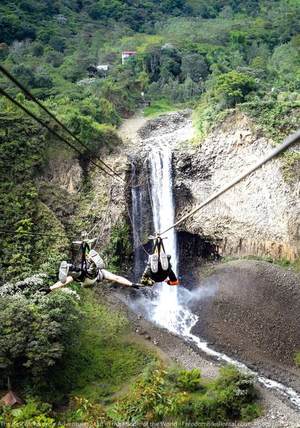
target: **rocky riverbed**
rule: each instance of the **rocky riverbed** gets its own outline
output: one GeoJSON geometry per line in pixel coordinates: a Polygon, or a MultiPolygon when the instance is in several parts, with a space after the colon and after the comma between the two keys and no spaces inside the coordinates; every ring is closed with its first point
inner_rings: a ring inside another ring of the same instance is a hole
{"type": "Polygon", "coordinates": [[[192,311],[198,315],[199,320],[193,329],[193,333],[206,339],[212,347],[236,359],[245,363],[252,369],[292,387],[300,393],[300,370],[296,365],[294,360],[296,352],[300,351],[300,277],[293,272],[265,262],[240,260],[215,266],[209,276],[199,281],[195,288],[213,288],[213,292],[205,294],[201,300],[192,304],[192,311]]]}

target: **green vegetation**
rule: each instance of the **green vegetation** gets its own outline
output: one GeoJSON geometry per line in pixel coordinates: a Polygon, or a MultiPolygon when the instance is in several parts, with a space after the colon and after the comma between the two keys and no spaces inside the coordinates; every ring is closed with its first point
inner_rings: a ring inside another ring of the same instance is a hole
{"type": "Polygon", "coordinates": [[[273,257],[269,256],[255,256],[252,255],[248,256],[238,257],[232,256],[228,256],[224,257],[221,259],[223,263],[226,263],[231,261],[240,260],[248,260],[261,261],[265,262],[272,263],[286,269],[291,269],[295,271],[296,272],[300,272],[300,260],[299,258],[293,261],[284,258],[280,259],[274,259],[273,257]]]}
{"type": "MultiPolygon", "coordinates": [[[[49,164],[62,163],[76,158],[76,154],[70,149],[61,146],[52,136],[43,131],[14,106],[2,98],[0,102],[1,113],[0,148],[0,202],[3,208],[0,217],[0,230],[3,237],[0,252],[0,284],[8,280],[24,278],[32,273],[43,272],[55,275],[58,263],[67,252],[69,245],[69,239],[72,229],[69,224],[64,224],[64,218],[56,216],[56,211],[61,212],[59,208],[66,196],[59,194],[55,202],[52,196],[50,205],[47,196],[51,186],[47,183],[47,193],[39,180],[40,174],[47,170],[49,164]]],[[[61,111],[61,119],[86,142],[90,152],[83,150],[79,160],[83,168],[87,168],[93,153],[98,152],[103,147],[111,148],[119,142],[114,130],[110,125],[100,124],[89,115],[89,109],[92,105],[87,98],[84,103],[87,110],[82,112],[70,107],[66,109],[64,103],[51,101],[52,110],[61,111]]],[[[18,96],[19,100],[31,110],[36,110],[31,102],[25,100],[23,96],[18,96]]],[[[77,210],[73,206],[73,215],[77,210]]],[[[62,210],[67,211],[67,206],[62,210]]]]}
{"type": "Polygon", "coordinates": [[[80,326],[80,310],[78,302],[79,296],[70,290],[60,293],[44,295],[47,288],[45,281],[45,276],[38,275],[21,282],[6,284],[0,288],[0,305],[1,309],[0,336],[1,347],[0,354],[0,387],[5,387],[8,377],[13,385],[16,384],[33,388],[35,384],[43,385],[44,379],[51,367],[56,365],[65,355],[67,350],[77,339],[78,330],[80,326]]]}
{"type": "Polygon", "coordinates": [[[294,358],[296,365],[300,367],[300,352],[298,352],[295,354],[295,358],[294,358]]]}
{"type": "Polygon", "coordinates": [[[199,370],[188,371],[184,370],[166,370],[159,368],[147,370],[134,386],[128,395],[111,408],[109,414],[115,422],[122,423],[126,422],[132,424],[146,421],[150,422],[175,421],[181,426],[186,422],[223,422],[240,419],[248,421],[260,415],[260,409],[255,403],[256,395],[252,379],[248,376],[240,374],[234,367],[229,366],[222,369],[219,377],[212,381],[203,380],[199,370]]]}
{"type": "Polygon", "coordinates": [[[164,113],[167,113],[176,110],[178,110],[178,106],[173,105],[168,101],[164,99],[160,100],[155,101],[144,109],[144,116],[149,117],[154,117],[164,113]]]}
{"type": "Polygon", "coordinates": [[[36,397],[56,405],[77,396],[86,398],[96,403],[108,404],[119,389],[142,371],[150,363],[157,358],[140,345],[132,344],[126,337],[129,331],[129,325],[127,319],[117,311],[113,312],[103,304],[98,303],[94,292],[90,290],[74,290],[68,289],[45,295],[46,287],[44,276],[37,276],[15,284],[8,284],[1,287],[0,304],[1,313],[0,326],[0,389],[6,388],[9,375],[10,383],[29,397],[36,397]]]}
{"type": "Polygon", "coordinates": [[[15,409],[0,405],[0,422],[10,423],[14,426],[36,425],[46,428],[53,428],[56,423],[79,422],[97,423],[101,426],[116,425],[121,422],[136,423],[144,421],[155,422],[169,420],[180,422],[194,421],[217,422],[241,419],[246,421],[251,420],[260,414],[252,378],[242,374],[232,367],[223,368],[218,379],[209,381],[201,378],[200,370],[187,371],[177,368],[165,369],[158,360],[156,355],[147,348],[130,340],[130,326],[124,315],[105,306],[93,291],[78,288],[62,290],[56,293],[46,294],[45,276],[36,276],[15,284],[8,284],[1,287],[0,304],[1,313],[0,326],[0,377],[1,381],[0,388],[5,388],[8,375],[12,386],[18,390],[26,400],[26,405],[15,409]]]}
{"type": "Polygon", "coordinates": [[[140,347],[127,341],[126,336],[129,331],[129,324],[127,319],[117,311],[113,313],[109,308],[95,300],[94,293],[86,289],[82,295],[82,308],[84,315],[81,325],[77,343],[68,349],[68,353],[65,360],[61,363],[59,379],[56,379],[55,389],[59,391],[65,391],[71,396],[82,396],[94,402],[105,404],[110,402],[113,396],[120,388],[143,370],[156,357],[140,347]]]}
{"type": "Polygon", "coordinates": [[[38,401],[33,399],[29,399],[26,404],[20,408],[16,409],[12,409],[9,407],[0,407],[0,423],[15,428],[20,428],[25,426],[29,426],[43,428],[54,428],[57,426],[54,418],[50,417],[51,406],[45,403],[41,403],[38,401]]]}
{"type": "Polygon", "coordinates": [[[112,271],[119,271],[121,267],[125,268],[127,266],[129,270],[129,262],[131,258],[132,252],[132,244],[130,240],[130,232],[129,227],[127,224],[119,222],[112,228],[109,242],[105,249],[104,254],[107,260],[109,269],[112,271]]]}
{"type": "Polygon", "coordinates": [[[179,427],[191,422],[216,423],[235,421],[239,420],[248,422],[261,415],[261,409],[256,402],[257,396],[251,377],[241,374],[233,367],[229,366],[222,369],[219,377],[210,381],[202,379],[200,371],[195,369],[191,371],[172,369],[167,370],[156,364],[152,364],[145,369],[128,393],[121,398],[115,400],[108,406],[104,406],[81,396],[76,396],[71,401],[67,410],[58,413],[52,410],[49,404],[42,403],[35,399],[29,399],[26,405],[16,410],[5,407],[0,408],[0,420],[17,427],[23,424],[34,426],[35,423],[44,428],[52,428],[57,423],[90,423],[101,427],[118,426],[123,423],[133,424],[169,421],[177,423],[179,427]]]}

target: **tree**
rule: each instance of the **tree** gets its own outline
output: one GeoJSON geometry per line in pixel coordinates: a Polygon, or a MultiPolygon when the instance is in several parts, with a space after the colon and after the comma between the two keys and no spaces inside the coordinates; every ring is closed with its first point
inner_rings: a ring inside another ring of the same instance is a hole
{"type": "Polygon", "coordinates": [[[76,340],[79,327],[79,311],[76,294],[70,291],[50,294],[45,296],[40,290],[43,285],[44,277],[38,275],[15,284],[6,284],[0,288],[0,370],[1,378],[5,383],[5,375],[10,375],[15,382],[25,376],[31,384],[34,380],[41,380],[42,376],[46,374],[48,368],[54,365],[61,359],[66,348],[76,340]]]}
{"type": "Polygon", "coordinates": [[[209,72],[207,64],[203,56],[199,54],[193,54],[190,54],[183,56],[182,61],[182,67],[181,67],[184,78],[188,76],[195,82],[200,82],[201,80],[205,80],[207,77],[209,72]]]}
{"type": "Polygon", "coordinates": [[[49,41],[50,46],[55,50],[59,52],[63,52],[66,46],[66,42],[65,41],[62,37],[56,36],[52,36],[49,41]]]}
{"type": "Polygon", "coordinates": [[[279,77],[281,81],[290,83],[294,80],[297,74],[299,75],[300,65],[300,42],[298,46],[295,42],[291,41],[291,42],[279,46],[275,49],[271,58],[269,62],[269,67],[272,72],[279,77]]]}
{"type": "Polygon", "coordinates": [[[181,71],[181,57],[180,53],[174,46],[170,45],[166,45],[161,48],[160,61],[160,77],[163,82],[167,82],[171,78],[175,78],[180,75],[181,71]]]}
{"type": "Polygon", "coordinates": [[[231,71],[217,77],[214,90],[216,96],[222,101],[222,98],[225,102],[226,106],[231,107],[235,105],[236,103],[244,101],[247,94],[249,94],[255,87],[256,83],[254,78],[245,73],[241,73],[236,71],[231,71]]]}
{"type": "Polygon", "coordinates": [[[14,76],[26,86],[30,86],[30,87],[34,86],[34,73],[32,69],[32,67],[30,67],[24,64],[21,64],[13,66],[11,71],[14,76]]]}

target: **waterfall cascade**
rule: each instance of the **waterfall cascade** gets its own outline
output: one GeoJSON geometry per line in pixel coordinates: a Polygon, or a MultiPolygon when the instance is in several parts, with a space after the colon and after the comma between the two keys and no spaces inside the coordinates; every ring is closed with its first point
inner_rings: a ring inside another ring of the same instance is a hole
{"type": "MultiPolygon", "coordinates": [[[[132,219],[134,227],[133,228],[133,234],[134,256],[134,270],[135,280],[137,280],[141,273],[141,269],[143,257],[142,250],[140,246],[140,237],[143,231],[142,218],[143,194],[140,188],[136,185],[131,188],[132,206],[132,219]]],[[[132,183],[136,184],[137,181],[137,174],[136,167],[134,163],[132,163],[132,183]]]]}
{"type": "MultiPolygon", "coordinates": [[[[172,166],[172,152],[167,146],[162,146],[153,148],[149,156],[151,175],[151,192],[153,219],[155,231],[158,232],[166,228],[170,225],[174,223],[175,217],[175,209],[173,193],[172,166]]],[[[172,287],[168,286],[164,283],[159,285],[160,286],[157,303],[153,317],[155,322],[167,328],[172,331],[176,332],[178,323],[178,305],[177,287],[172,287]]],[[[171,261],[173,270],[178,274],[178,257],[176,232],[173,228],[163,237],[165,238],[164,245],[167,253],[171,255],[171,261]]]]}

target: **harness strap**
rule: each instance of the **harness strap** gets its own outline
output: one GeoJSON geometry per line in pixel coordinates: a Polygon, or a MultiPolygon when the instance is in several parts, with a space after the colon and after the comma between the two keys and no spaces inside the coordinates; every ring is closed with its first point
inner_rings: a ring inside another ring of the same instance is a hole
{"type": "Polygon", "coordinates": [[[82,242],[81,245],[81,266],[82,278],[84,278],[88,276],[87,265],[86,255],[89,250],[90,252],[90,247],[88,243],[86,242],[82,242]]]}
{"type": "Polygon", "coordinates": [[[160,256],[161,250],[162,248],[163,252],[166,252],[165,249],[163,242],[163,239],[161,237],[157,237],[154,244],[153,253],[155,253],[155,251],[157,248],[158,256],[160,256]]]}

